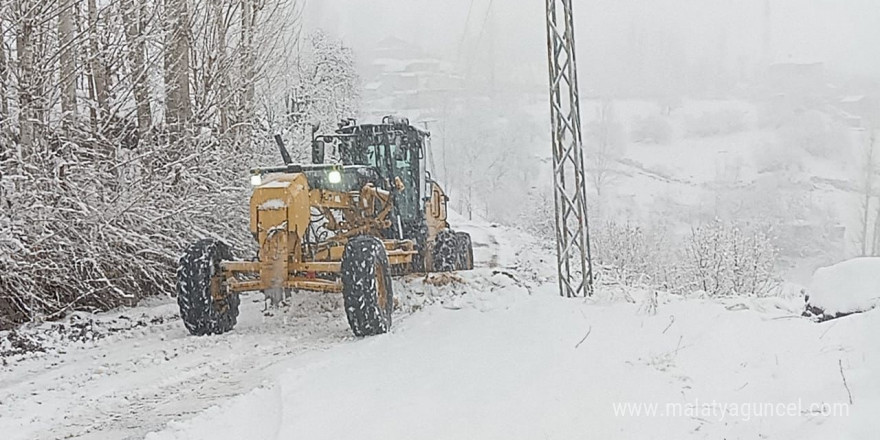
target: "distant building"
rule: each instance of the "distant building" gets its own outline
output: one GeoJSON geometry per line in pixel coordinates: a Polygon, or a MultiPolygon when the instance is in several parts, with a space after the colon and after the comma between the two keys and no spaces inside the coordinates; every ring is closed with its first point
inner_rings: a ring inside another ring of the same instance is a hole
{"type": "Polygon", "coordinates": [[[415,121],[431,113],[435,113],[453,93],[462,89],[463,77],[457,73],[452,65],[439,59],[427,56],[421,48],[398,38],[390,37],[380,42],[373,51],[367,53],[362,71],[365,84],[364,91],[364,111],[366,117],[373,119],[392,113],[402,113],[415,121]]]}

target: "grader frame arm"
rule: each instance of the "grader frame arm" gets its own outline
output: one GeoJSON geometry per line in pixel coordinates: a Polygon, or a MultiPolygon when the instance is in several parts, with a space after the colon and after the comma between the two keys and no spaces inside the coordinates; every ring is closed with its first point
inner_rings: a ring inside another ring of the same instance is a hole
{"type": "MultiPolygon", "coordinates": [[[[260,247],[259,262],[221,262],[222,277],[228,289],[234,292],[275,289],[299,289],[326,292],[339,292],[343,289],[339,279],[345,245],[350,239],[362,235],[381,236],[381,232],[390,228],[392,224],[388,218],[393,208],[393,199],[391,193],[368,183],[358,191],[352,192],[308,188],[308,182],[302,174],[283,176],[256,189],[251,201],[251,229],[259,241],[260,247]],[[302,213],[310,213],[312,208],[321,212],[326,220],[324,227],[335,235],[319,243],[314,244],[308,253],[304,252],[303,239],[309,225],[302,213]]],[[[407,240],[383,240],[390,266],[410,264],[417,252],[414,242],[407,240]]],[[[218,299],[225,293],[217,291],[218,299]]],[[[395,185],[403,185],[397,180],[395,185]]]]}

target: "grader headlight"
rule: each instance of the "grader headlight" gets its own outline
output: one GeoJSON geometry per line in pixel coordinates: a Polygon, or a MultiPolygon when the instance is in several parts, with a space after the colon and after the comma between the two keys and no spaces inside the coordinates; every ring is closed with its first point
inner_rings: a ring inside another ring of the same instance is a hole
{"type": "Polygon", "coordinates": [[[332,184],[338,184],[342,182],[342,174],[339,170],[335,169],[334,169],[329,172],[328,177],[328,181],[332,184]]]}
{"type": "Polygon", "coordinates": [[[251,185],[254,186],[258,186],[262,185],[262,176],[259,174],[253,174],[250,179],[251,185]]]}

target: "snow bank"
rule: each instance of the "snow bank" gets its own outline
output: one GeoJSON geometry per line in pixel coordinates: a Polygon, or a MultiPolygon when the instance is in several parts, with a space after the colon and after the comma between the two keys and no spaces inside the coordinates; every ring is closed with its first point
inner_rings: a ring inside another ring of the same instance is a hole
{"type": "Polygon", "coordinates": [[[813,276],[811,284],[807,291],[808,297],[808,305],[820,310],[825,316],[829,316],[867,311],[880,304],[880,258],[858,258],[831,266],[818,269],[813,276]]]}
{"type": "Polygon", "coordinates": [[[178,322],[178,311],[176,302],[170,301],[165,298],[151,298],[143,301],[142,306],[131,308],[121,308],[111,312],[101,313],[74,312],[62,320],[53,322],[29,323],[10,331],[0,331],[0,360],[18,362],[24,359],[44,357],[48,354],[63,352],[92,346],[98,341],[113,335],[169,322],[178,322]]]}
{"type": "Polygon", "coordinates": [[[397,323],[391,334],[352,341],[322,352],[313,352],[290,360],[272,388],[234,399],[227,405],[147,437],[151,440],[221,440],[242,438],[281,439],[330,439],[495,438],[499,439],[648,438],[869,438],[877,430],[875,412],[880,406],[880,378],[871,373],[880,358],[880,348],[863,336],[880,330],[880,314],[871,313],[826,329],[801,319],[781,319],[750,311],[732,311],[713,301],[685,301],[669,298],[659,304],[654,314],[644,314],[636,303],[603,304],[558,298],[554,284],[531,290],[531,295],[513,285],[489,295],[477,292],[462,297],[457,307],[435,304],[397,323]],[[819,416],[810,410],[812,403],[846,403],[848,398],[839,374],[844,370],[855,401],[846,417],[819,416]],[[727,413],[688,415],[661,414],[671,405],[712,404],[725,405],[727,413]],[[804,412],[782,416],[742,414],[753,404],[800,405],[804,412]],[[656,416],[626,414],[620,405],[660,405],[656,416]],[[847,352],[828,348],[848,345],[847,352]]]}

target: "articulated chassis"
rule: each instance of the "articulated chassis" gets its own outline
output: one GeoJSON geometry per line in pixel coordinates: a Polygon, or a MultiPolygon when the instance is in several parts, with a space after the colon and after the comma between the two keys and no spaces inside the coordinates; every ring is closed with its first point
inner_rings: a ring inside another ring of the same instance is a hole
{"type": "MultiPolygon", "coordinates": [[[[307,290],[332,293],[342,292],[343,287],[339,276],[346,244],[351,238],[361,235],[381,236],[381,231],[392,227],[388,217],[392,207],[391,193],[368,183],[358,191],[339,191],[320,189],[310,189],[307,177],[302,173],[286,173],[255,188],[251,201],[251,231],[260,243],[259,261],[249,262],[224,261],[220,264],[221,272],[212,278],[211,294],[219,301],[229,292],[268,291],[275,289],[307,290]],[[308,244],[303,241],[309,227],[313,209],[319,211],[326,220],[325,229],[334,235],[321,242],[308,244]]],[[[388,259],[389,266],[409,267],[418,251],[413,240],[387,240],[382,240],[388,259]]]]}
{"type": "Polygon", "coordinates": [[[294,165],[282,143],[278,143],[287,166],[254,170],[250,181],[255,187],[250,203],[250,231],[259,245],[259,254],[255,261],[234,261],[231,248],[219,240],[200,240],[188,248],[181,257],[178,269],[177,291],[182,321],[193,335],[220,334],[233,330],[238,316],[241,292],[261,291],[275,303],[294,290],[341,293],[350,327],[356,336],[366,336],[385,333],[391,326],[394,305],[391,277],[424,270],[442,272],[473,269],[473,252],[469,234],[451,231],[447,222],[446,195],[425,169],[425,138],[429,135],[412,128],[407,122],[385,118],[382,125],[344,126],[337,135],[317,137],[312,144],[313,165],[294,165]],[[345,165],[323,165],[324,141],[334,142],[345,165]]]}

